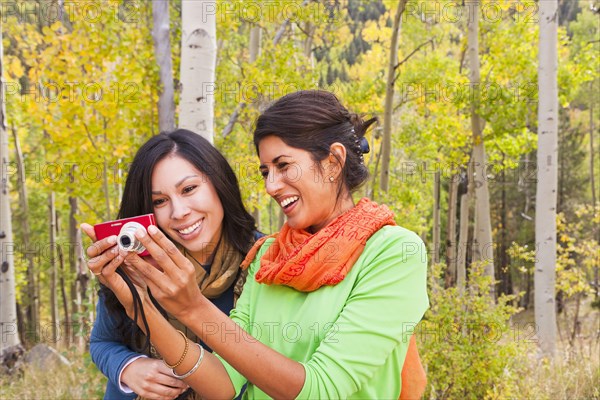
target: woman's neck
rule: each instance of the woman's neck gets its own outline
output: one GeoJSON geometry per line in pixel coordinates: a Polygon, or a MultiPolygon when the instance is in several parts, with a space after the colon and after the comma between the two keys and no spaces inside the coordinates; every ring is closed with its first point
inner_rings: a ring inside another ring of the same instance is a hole
{"type": "Polygon", "coordinates": [[[341,201],[336,205],[329,218],[322,223],[308,227],[307,232],[314,234],[326,226],[338,217],[353,208],[355,205],[351,196],[347,196],[341,201]]]}

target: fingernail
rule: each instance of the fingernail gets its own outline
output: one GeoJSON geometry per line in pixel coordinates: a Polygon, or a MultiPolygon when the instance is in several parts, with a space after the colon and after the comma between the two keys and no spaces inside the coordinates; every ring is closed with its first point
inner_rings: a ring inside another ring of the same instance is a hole
{"type": "Polygon", "coordinates": [[[115,244],[117,241],[117,236],[113,235],[108,238],[108,243],[111,244],[115,244]]]}
{"type": "Polygon", "coordinates": [[[140,228],[136,230],[135,235],[138,238],[143,238],[146,234],[145,230],[141,228],[140,228]]]}
{"type": "Polygon", "coordinates": [[[158,231],[157,227],[153,225],[150,225],[148,228],[148,232],[151,234],[156,234],[158,231]]]}

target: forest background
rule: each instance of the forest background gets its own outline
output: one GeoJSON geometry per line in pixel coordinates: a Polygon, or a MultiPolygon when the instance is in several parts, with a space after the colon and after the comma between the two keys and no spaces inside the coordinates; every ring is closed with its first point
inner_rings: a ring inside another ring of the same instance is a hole
{"type": "MultiPolygon", "coordinates": [[[[208,129],[216,147],[225,154],[238,176],[246,206],[253,212],[263,233],[275,232],[284,221],[278,207],[265,195],[251,138],[253,121],[271,100],[300,89],[325,89],[334,92],[349,109],[366,116],[378,116],[381,122],[367,136],[372,149],[365,159],[373,177],[358,194],[387,204],[395,211],[398,223],[418,233],[426,241],[430,268],[430,310],[415,331],[429,380],[425,398],[600,398],[600,333],[598,269],[600,262],[599,132],[600,120],[600,1],[558,0],[558,179],[556,217],[556,281],[554,289],[557,335],[553,357],[539,350],[540,331],[534,316],[534,275],[537,245],[535,227],[538,126],[538,47],[540,2],[516,0],[481,0],[476,20],[470,1],[221,1],[203,11],[216,21],[216,78],[212,81],[197,79],[198,100],[214,100],[214,121],[208,129]],[[486,206],[492,241],[478,241],[475,198],[476,168],[490,193],[486,206]],[[479,30],[480,86],[474,90],[468,31],[474,20],[479,30]],[[473,134],[472,110],[484,121],[479,136],[473,134]],[[487,157],[478,165],[472,150],[483,143],[487,157]]],[[[0,398],[101,398],[105,380],[91,362],[86,346],[94,316],[98,284],[89,274],[82,255],[81,222],[95,223],[115,218],[129,163],[140,144],[159,132],[158,102],[162,85],[154,47],[152,2],[143,0],[87,1],[1,1],[3,93],[9,153],[2,163],[2,178],[11,200],[13,242],[1,251],[14,255],[16,326],[2,322],[2,338],[16,334],[26,350],[41,342],[56,348],[70,362],[49,372],[5,359],[0,367],[0,398]]],[[[169,1],[169,33],[175,103],[179,104],[182,21],[182,0],[169,1]]]]}

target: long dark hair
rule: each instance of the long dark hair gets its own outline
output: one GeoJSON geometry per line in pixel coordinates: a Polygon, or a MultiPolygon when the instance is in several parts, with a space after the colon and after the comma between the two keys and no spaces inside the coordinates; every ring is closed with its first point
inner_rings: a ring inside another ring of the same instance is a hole
{"type": "Polygon", "coordinates": [[[268,136],[276,136],[289,146],[308,151],[315,162],[325,159],[330,153],[330,146],[337,141],[346,147],[346,160],[342,168],[341,181],[338,191],[338,200],[344,186],[350,193],[359,188],[367,179],[369,174],[362,157],[363,150],[359,144],[369,127],[378,119],[372,118],[364,122],[361,117],[347,110],[333,93],[321,90],[302,90],[284,96],[277,100],[258,117],[254,133],[254,144],[258,154],[258,146],[261,140],[268,136]]]}
{"type": "MultiPolygon", "coordinates": [[[[140,147],[135,156],[129,170],[122,197],[118,218],[126,218],[153,212],[152,195],[152,175],[155,165],[169,155],[176,155],[188,161],[208,178],[214,187],[224,210],[222,237],[244,256],[248,252],[254,240],[255,220],[244,207],[237,179],[230,165],[217,149],[201,136],[188,130],[178,129],[169,133],[162,133],[153,137],[140,147]]],[[[112,292],[107,287],[101,287],[101,295],[105,296],[105,301],[108,311],[117,316],[118,328],[127,344],[139,350],[140,330],[134,322],[127,318],[123,307],[112,292]]]]}

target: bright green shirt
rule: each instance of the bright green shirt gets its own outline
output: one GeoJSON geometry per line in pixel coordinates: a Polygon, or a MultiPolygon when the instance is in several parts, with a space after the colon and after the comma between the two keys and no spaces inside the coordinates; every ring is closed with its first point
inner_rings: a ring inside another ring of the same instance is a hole
{"type": "MultiPolygon", "coordinates": [[[[287,286],[259,284],[254,278],[260,259],[274,239],[266,240],[250,267],[249,275],[242,294],[230,317],[253,337],[286,356],[303,364],[307,376],[298,399],[337,399],[354,398],[377,399],[398,399],[401,387],[401,372],[411,333],[428,307],[426,288],[427,253],[424,244],[415,233],[397,226],[386,226],[374,234],[368,241],[362,254],[343,281],[334,286],[324,286],[313,292],[301,292],[287,286]]],[[[226,362],[222,360],[238,393],[247,380],[226,362]]],[[[269,398],[266,394],[249,382],[245,398],[269,398]]]]}

